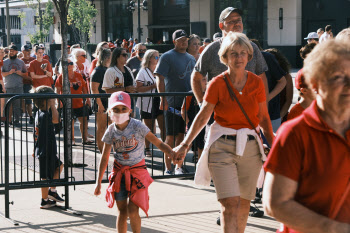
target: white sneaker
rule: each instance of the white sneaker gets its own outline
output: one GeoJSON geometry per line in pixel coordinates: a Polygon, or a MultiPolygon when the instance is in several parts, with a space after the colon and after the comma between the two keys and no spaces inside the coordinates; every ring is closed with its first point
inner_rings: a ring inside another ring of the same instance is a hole
{"type": "Polygon", "coordinates": [[[184,174],[183,169],[181,168],[176,168],[175,171],[175,175],[179,175],[184,174]]]}

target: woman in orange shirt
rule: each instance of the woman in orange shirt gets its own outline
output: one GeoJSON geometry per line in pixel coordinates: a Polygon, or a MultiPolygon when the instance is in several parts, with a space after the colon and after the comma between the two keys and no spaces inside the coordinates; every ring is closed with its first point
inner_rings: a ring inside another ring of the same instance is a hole
{"type": "MultiPolygon", "coordinates": [[[[89,97],[87,98],[85,104],[82,98],[72,98],[72,114],[74,118],[78,118],[80,125],[80,129],[83,140],[82,144],[90,144],[94,142],[88,138],[88,110],[87,105],[91,105],[89,97]]],[[[70,88],[71,94],[88,94],[87,90],[87,86],[85,81],[82,76],[82,75],[74,71],[75,67],[73,62],[70,60],[68,60],[68,75],[70,84],[70,88]]],[[[56,93],[61,94],[63,93],[62,87],[63,85],[63,78],[62,73],[56,81],[55,87],[56,89],[56,93]]],[[[72,145],[75,145],[74,134],[74,120],[72,120],[72,145]]]]}
{"type": "Polygon", "coordinates": [[[274,137],[266,103],[265,89],[261,78],[250,72],[245,70],[246,65],[253,55],[253,49],[247,37],[241,33],[230,32],[224,38],[219,53],[221,62],[228,66],[228,70],[215,78],[210,82],[201,105],[201,109],[194,121],[186,137],[180,145],[174,149],[176,153],[176,162],[181,163],[184,159],[189,146],[193,140],[207,123],[213,111],[215,122],[211,126],[203,153],[198,163],[196,172],[195,183],[199,185],[210,185],[210,176],[214,183],[218,200],[221,205],[221,224],[223,232],[244,232],[250,208],[250,201],[255,198],[256,184],[262,165],[262,160],[266,159],[260,137],[258,133],[260,126],[268,142],[272,144],[274,137]],[[226,81],[227,82],[246,112],[252,124],[247,119],[238,105],[236,100],[232,101],[226,81]]]}

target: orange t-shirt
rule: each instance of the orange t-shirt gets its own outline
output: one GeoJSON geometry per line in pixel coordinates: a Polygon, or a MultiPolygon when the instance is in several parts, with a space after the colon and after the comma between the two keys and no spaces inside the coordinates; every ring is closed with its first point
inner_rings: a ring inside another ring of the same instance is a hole
{"type": "Polygon", "coordinates": [[[89,71],[90,77],[93,71],[96,67],[98,59],[94,59],[91,63],[90,69],[89,71]]]}
{"type": "MultiPolygon", "coordinates": [[[[27,59],[21,58],[21,59],[25,64],[27,68],[27,70],[29,70],[29,66],[31,61],[35,60],[35,59],[34,57],[30,57],[27,59]]],[[[32,84],[32,81],[31,80],[23,79],[23,84],[32,84]]],[[[30,72],[28,72],[28,76],[30,76],[30,72]]]]}
{"type": "Polygon", "coordinates": [[[205,47],[204,45],[200,47],[199,50],[199,54],[201,54],[205,48],[206,46],[205,47]]]}
{"type": "MultiPolygon", "coordinates": [[[[230,96],[224,79],[223,78],[224,73],[214,78],[210,81],[206,92],[204,98],[207,102],[215,105],[214,112],[214,118],[217,123],[222,126],[235,129],[248,128],[253,129],[244,115],[236,101],[232,101],[230,96]]],[[[247,81],[243,89],[241,94],[233,87],[231,81],[228,79],[232,88],[241,104],[255,127],[260,123],[258,116],[259,110],[259,103],[266,101],[265,88],[262,79],[258,76],[248,71],[247,81]]]]}
{"type": "Polygon", "coordinates": [[[287,120],[290,120],[295,118],[301,115],[302,113],[305,109],[301,106],[299,102],[293,106],[287,116],[287,120]]]}
{"type": "MultiPolygon", "coordinates": [[[[42,68],[41,70],[41,65],[43,64],[47,64],[47,71],[53,74],[52,67],[48,60],[43,59],[42,62],[37,61],[36,59],[31,62],[30,61],[28,72],[33,72],[37,75],[45,75],[45,74],[42,68]]],[[[46,78],[34,79],[32,80],[33,86],[35,88],[42,85],[49,86],[51,87],[54,83],[52,77],[44,77],[46,78]]]]}
{"type": "MultiPolygon", "coordinates": [[[[83,88],[87,88],[86,82],[84,80],[81,74],[74,72],[74,76],[73,79],[70,79],[70,88],[71,94],[83,94],[83,88]]],[[[72,107],[73,109],[82,108],[84,105],[83,99],[81,98],[73,98],[72,101],[72,107]]],[[[56,81],[55,86],[59,88],[62,88],[63,84],[63,78],[62,74],[61,74],[56,81]]]]}

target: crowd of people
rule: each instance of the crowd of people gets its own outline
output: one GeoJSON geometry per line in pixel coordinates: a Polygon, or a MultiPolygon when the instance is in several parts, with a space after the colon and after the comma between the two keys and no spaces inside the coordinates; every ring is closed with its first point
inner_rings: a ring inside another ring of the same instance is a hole
{"type": "MultiPolygon", "coordinates": [[[[305,65],[294,79],[299,95],[298,103],[290,109],[293,96],[293,85],[289,62],[279,50],[271,48],[263,50],[258,40],[250,39],[243,33],[243,11],[230,6],[221,12],[219,19],[220,33],[213,34],[213,42],[208,38],[202,39],[195,34],[189,35],[182,29],[176,30],[171,37],[175,48],[161,54],[156,50],[146,48],[152,42],[140,43],[135,40],[99,43],[93,55],[95,59],[90,64],[85,50],[78,45],[68,46],[68,74],[71,94],[90,94],[112,93],[110,98],[98,98],[94,100],[78,98],[73,99],[72,105],[74,120],[78,118],[83,144],[92,144],[95,138],[98,149],[102,154],[94,195],[101,194],[101,182],[108,163],[108,158],[112,152],[115,159],[106,196],[110,208],[116,203],[119,212],[116,225],[119,232],[126,232],[128,216],[133,232],[141,232],[140,208],[148,214],[148,187],[152,182],[145,165],[145,157],[152,156],[151,144],[164,152],[165,174],[185,174],[184,160],[190,148],[199,159],[195,177],[195,184],[207,186],[213,183],[221,210],[220,222],[223,232],[244,232],[249,214],[261,217],[261,210],[251,211],[251,201],[258,202],[262,199],[265,211],[283,224],[279,232],[350,232],[350,33],[350,29],[344,29],[334,39],[331,26],[309,33],[305,40],[309,43],[299,51],[305,65]],[[184,97],[179,96],[139,97],[134,101],[127,93],[173,93],[177,92],[193,92],[194,96],[184,97]],[[93,110],[96,114],[96,135],[89,135],[88,130],[89,116],[93,110]],[[157,122],[160,132],[160,139],[155,137],[157,122]],[[265,147],[272,147],[269,155],[265,147]],[[139,113],[142,122],[136,119],[139,113]]],[[[3,93],[27,93],[32,89],[34,93],[53,93],[62,94],[63,86],[61,60],[52,68],[43,46],[37,44],[31,57],[31,46],[25,45],[21,48],[23,57],[19,60],[17,47],[12,44],[9,48],[8,59],[0,62],[2,74],[0,82],[3,93]]],[[[40,161],[40,179],[55,179],[62,170],[62,162],[57,159],[56,143],[44,144],[51,149],[43,150],[43,142],[54,137],[53,124],[58,122],[57,113],[62,106],[54,101],[35,101],[36,108],[35,127],[35,155],[40,161]]],[[[31,100],[26,100],[25,104],[16,99],[13,104],[13,125],[18,127],[22,111],[30,117],[30,124],[34,123],[31,100]]],[[[41,208],[48,208],[64,200],[58,195],[55,187],[42,188],[41,208]]],[[[5,49],[0,47],[0,59],[5,57],[5,49]]]]}

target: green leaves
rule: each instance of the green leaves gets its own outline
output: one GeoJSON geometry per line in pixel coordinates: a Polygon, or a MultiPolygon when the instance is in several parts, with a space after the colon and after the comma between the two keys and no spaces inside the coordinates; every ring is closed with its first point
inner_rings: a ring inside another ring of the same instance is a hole
{"type": "MultiPolygon", "coordinates": [[[[95,8],[91,3],[90,1],[86,0],[72,0],[69,7],[68,12],[68,25],[74,26],[78,31],[81,41],[86,43],[87,39],[87,38],[91,36],[92,23],[92,19],[95,18],[98,12],[95,8]]],[[[84,44],[83,47],[85,47],[84,44]]]]}

